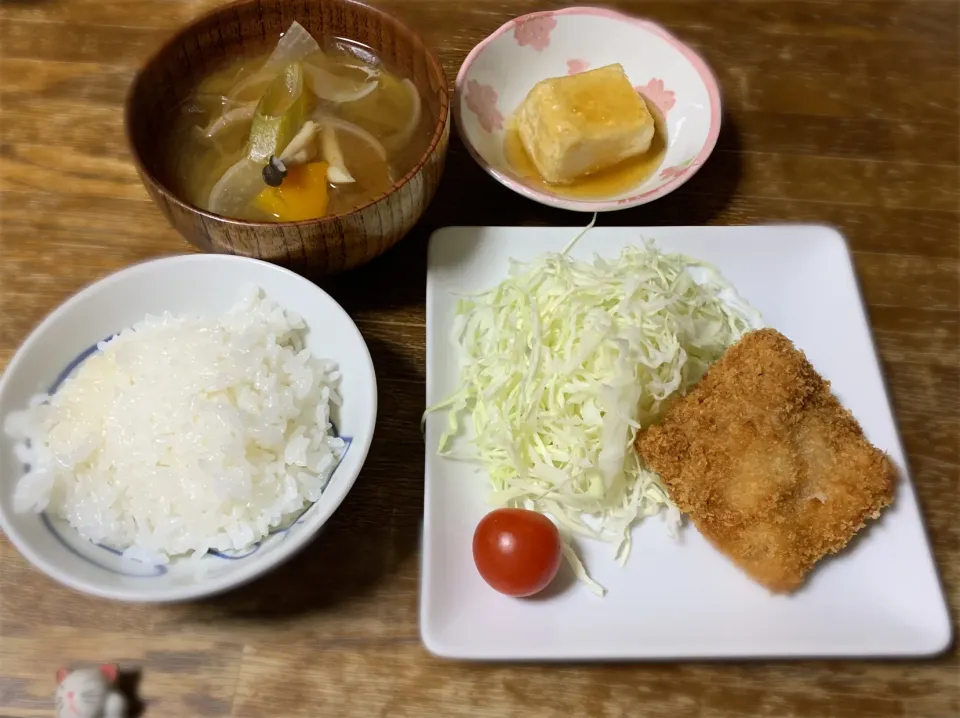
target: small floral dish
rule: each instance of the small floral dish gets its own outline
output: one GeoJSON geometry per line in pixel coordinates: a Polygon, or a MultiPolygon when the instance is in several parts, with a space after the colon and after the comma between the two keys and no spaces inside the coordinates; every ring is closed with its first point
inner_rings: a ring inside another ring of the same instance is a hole
{"type": "Polygon", "coordinates": [[[561,10],[529,14],[511,20],[477,45],[464,61],[457,78],[453,110],[459,134],[473,157],[490,175],[517,193],[546,205],[582,212],[610,211],[640,205],[662,197],[688,180],[704,163],[716,144],[721,122],[721,105],[717,81],[701,57],[659,25],[604,8],[574,7],[561,10]],[[599,199],[566,197],[537,187],[511,166],[503,145],[510,117],[536,83],[547,78],[573,74],[615,63],[621,64],[635,89],[662,114],[666,130],[666,150],[661,164],[645,179],[614,196],[599,199]]]}

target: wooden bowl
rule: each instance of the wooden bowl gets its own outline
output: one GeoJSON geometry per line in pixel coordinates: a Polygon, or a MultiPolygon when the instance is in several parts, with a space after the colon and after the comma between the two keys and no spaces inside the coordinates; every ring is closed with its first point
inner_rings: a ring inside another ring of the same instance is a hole
{"type": "Polygon", "coordinates": [[[200,250],[255,257],[311,272],[333,273],[356,267],[378,256],[399,241],[421,217],[435,192],[443,169],[449,138],[449,96],[441,64],[419,35],[396,18],[379,9],[351,0],[241,0],[218,8],[187,25],[162,46],[135,77],[126,101],[125,122],[127,137],[138,172],[151,197],[177,231],[200,250]],[[432,121],[433,131],[427,150],[413,168],[382,195],[352,212],[299,222],[255,222],[232,219],[200,209],[174,196],[165,179],[163,161],[176,110],[202,78],[230,59],[269,50],[294,20],[318,37],[325,35],[353,40],[372,48],[385,63],[411,78],[421,93],[424,114],[432,121]]]}

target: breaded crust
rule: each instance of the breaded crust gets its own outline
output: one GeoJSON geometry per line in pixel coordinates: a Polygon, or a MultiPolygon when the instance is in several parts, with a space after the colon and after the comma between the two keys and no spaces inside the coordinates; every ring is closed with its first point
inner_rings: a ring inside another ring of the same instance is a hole
{"type": "Polygon", "coordinates": [[[692,519],[700,532],[755,580],[775,592],[789,592],[798,588],[818,560],[843,548],[859,530],[893,500],[897,474],[890,459],[866,440],[858,423],[830,392],[830,386],[786,337],[771,328],[748,333],[714,365],[688,395],[675,402],[661,423],[637,435],[637,450],[663,480],[674,503],[692,519]]]}

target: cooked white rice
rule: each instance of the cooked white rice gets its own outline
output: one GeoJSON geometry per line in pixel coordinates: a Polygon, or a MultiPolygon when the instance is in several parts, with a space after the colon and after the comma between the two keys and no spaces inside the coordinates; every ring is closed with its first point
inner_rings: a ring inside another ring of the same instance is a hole
{"type": "Polygon", "coordinates": [[[340,405],[336,386],[341,375],[333,362],[312,357],[304,347],[305,324],[251,286],[236,305],[219,317],[152,315],[104,343],[50,396],[42,395],[25,411],[12,414],[5,423],[6,433],[19,440],[18,455],[31,468],[15,487],[16,511],[44,511],[67,520],[85,539],[122,549],[133,559],[164,562],[175,555],[246,549],[303,507],[319,498],[344,448],[344,441],[331,435],[330,404],[340,405]]]}

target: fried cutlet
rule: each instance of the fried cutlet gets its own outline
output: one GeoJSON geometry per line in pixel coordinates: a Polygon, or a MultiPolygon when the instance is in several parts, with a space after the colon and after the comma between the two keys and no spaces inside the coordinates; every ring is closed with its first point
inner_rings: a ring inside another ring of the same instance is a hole
{"type": "Polygon", "coordinates": [[[660,475],[678,509],[689,514],[700,533],[755,580],[774,592],[789,592],[798,588],[818,560],[843,548],[862,527],[893,501],[896,470],[887,456],[868,442],[857,422],[830,391],[830,386],[786,337],[773,329],[749,332],[710,368],[702,380],[685,396],[670,407],[661,423],[638,435],[637,448],[642,458],[660,475]]]}

